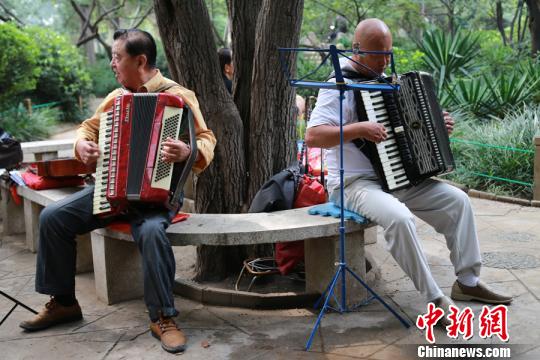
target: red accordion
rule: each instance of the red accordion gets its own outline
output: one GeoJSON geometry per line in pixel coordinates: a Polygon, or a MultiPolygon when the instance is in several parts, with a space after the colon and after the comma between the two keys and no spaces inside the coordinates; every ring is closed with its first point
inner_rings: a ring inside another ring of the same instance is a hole
{"type": "Polygon", "coordinates": [[[102,114],[100,119],[99,142],[100,156],[97,163],[93,214],[101,216],[106,216],[118,214],[126,210],[132,202],[162,205],[170,209],[178,207],[184,183],[190,171],[196,156],[196,144],[194,124],[191,112],[180,97],[165,93],[131,93],[116,97],[112,109],[102,114]],[[191,148],[191,154],[185,163],[166,163],[161,160],[162,143],[169,137],[176,139],[185,131],[186,123],[189,130],[189,140],[191,148]]]}

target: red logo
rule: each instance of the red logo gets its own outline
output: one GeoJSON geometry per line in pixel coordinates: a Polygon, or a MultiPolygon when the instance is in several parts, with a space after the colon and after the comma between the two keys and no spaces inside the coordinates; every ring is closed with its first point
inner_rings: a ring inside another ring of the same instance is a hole
{"type": "Polygon", "coordinates": [[[435,340],[433,330],[434,325],[444,316],[444,311],[436,306],[432,303],[428,303],[427,314],[422,316],[419,315],[416,322],[416,326],[421,330],[426,329],[426,340],[431,343],[434,343],[435,340]]]}
{"type": "MultiPolygon", "coordinates": [[[[479,334],[481,338],[488,338],[496,335],[503,341],[509,341],[507,321],[507,307],[504,305],[499,305],[490,309],[488,306],[483,306],[479,319],[479,334]]],[[[470,307],[466,307],[461,311],[455,306],[451,305],[449,308],[450,312],[447,317],[451,325],[446,326],[447,336],[456,339],[461,334],[464,340],[472,338],[474,331],[474,313],[470,307]]],[[[432,303],[428,303],[426,315],[419,315],[416,322],[416,326],[421,330],[425,330],[426,340],[433,345],[435,338],[433,328],[441,318],[445,315],[443,309],[437,307],[432,303]]]]}
{"type": "Polygon", "coordinates": [[[463,339],[468,340],[473,336],[473,324],[474,314],[471,308],[467,306],[461,313],[458,308],[452,305],[450,307],[450,314],[447,316],[451,323],[450,325],[446,327],[447,331],[447,335],[451,338],[457,338],[459,334],[463,334],[463,339]]]}
{"type": "Polygon", "coordinates": [[[499,305],[491,309],[490,310],[487,306],[483,306],[482,311],[479,318],[480,333],[480,337],[485,338],[491,337],[496,334],[502,341],[508,341],[509,338],[507,324],[507,307],[503,305],[499,305]]]}

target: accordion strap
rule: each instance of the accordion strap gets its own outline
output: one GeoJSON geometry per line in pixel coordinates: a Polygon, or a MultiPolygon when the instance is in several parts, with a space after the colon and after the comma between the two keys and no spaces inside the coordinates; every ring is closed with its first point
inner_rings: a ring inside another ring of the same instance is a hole
{"type": "MultiPolygon", "coordinates": [[[[378,178],[385,184],[384,172],[379,157],[375,143],[365,139],[356,138],[352,140],[353,144],[361,151],[362,151],[371,163],[378,178]]],[[[368,121],[368,116],[364,106],[364,104],[360,90],[353,90],[353,94],[355,102],[357,118],[358,122],[368,121]]],[[[360,82],[372,80],[356,72],[342,69],[342,74],[345,79],[349,79],[355,82],[360,82]]],[[[332,73],[329,79],[333,78],[336,76],[332,73]]]]}
{"type": "Polygon", "coordinates": [[[190,144],[191,152],[183,168],[182,172],[180,176],[174,193],[171,199],[171,204],[178,207],[180,199],[183,194],[183,188],[188,176],[191,171],[192,167],[195,162],[197,154],[196,131],[192,111],[188,109],[188,124],[190,140],[190,144]]]}

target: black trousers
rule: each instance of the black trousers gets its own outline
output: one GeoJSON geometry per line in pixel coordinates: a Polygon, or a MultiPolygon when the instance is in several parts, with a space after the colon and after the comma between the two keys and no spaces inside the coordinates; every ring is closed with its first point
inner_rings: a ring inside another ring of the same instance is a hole
{"type": "Polygon", "coordinates": [[[114,217],[105,219],[93,215],[93,199],[94,187],[90,186],[56,203],[49,205],[41,212],[39,226],[39,243],[36,274],[36,292],[52,295],[64,295],[75,294],[76,244],[75,237],[98,228],[103,228],[115,220],[127,220],[131,225],[132,235],[142,256],[142,263],[144,283],[144,301],[149,311],[150,319],[155,322],[159,317],[160,313],[164,316],[174,316],[178,313],[174,306],[173,288],[175,271],[175,262],[171,245],[166,235],[166,230],[169,225],[174,214],[165,209],[143,206],[130,210],[129,216],[114,217]]]}

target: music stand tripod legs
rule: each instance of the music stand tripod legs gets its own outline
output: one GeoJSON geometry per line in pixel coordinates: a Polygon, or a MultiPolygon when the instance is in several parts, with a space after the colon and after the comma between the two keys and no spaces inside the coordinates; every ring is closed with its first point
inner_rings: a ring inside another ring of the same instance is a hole
{"type": "Polygon", "coordinates": [[[394,310],[378,295],[357,275],[347,266],[345,259],[345,234],[344,211],[344,172],[343,149],[344,142],[343,135],[343,104],[344,96],[347,85],[344,80],[339,61],[337,48],[333,44],[330,48],[330,54],[333,64],[337,88],[339,90],[340,142],[340,224],[339,232],[340,250],[340,261],[337,270],[328,287],[319,300],[316,305],[319,305],[321,299],[326,295],[323,306],[319,314],[316,322],[306,344],[306,351],[310,349],[315,333],[319,326],[325,311],[330,308],[329,303],[330,298],[335,296],[334,291],[339,278],[341,278],[341,304],[336,300],[339,313],[350,311],[346,303],[346,281],[345,277],[347,272],[357,281],[369,291],[372,296],[368,301],[370,301],[374,298],[383,304],[406,328],[410,328],[410,324],[394,310]]]}
{"type": "Polygon", "coordinates": [[[15,309],[16,307],[20,305],[21,306],[27,310],[35,314],[39,314],[36,311],[26,305],[14,298],[8,295],[4,292],[0,290],[0,295],[4,296],[5,297],[15,303],[15,304],[11,309],[4,317],[0,322],[0,327],[4,322],[15,309]]]}

